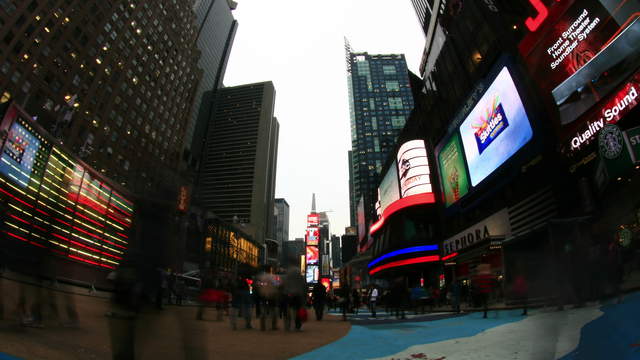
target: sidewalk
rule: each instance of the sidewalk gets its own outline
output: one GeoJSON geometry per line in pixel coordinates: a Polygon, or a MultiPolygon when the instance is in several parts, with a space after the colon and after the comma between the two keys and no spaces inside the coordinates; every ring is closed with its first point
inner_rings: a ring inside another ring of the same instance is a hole
{"type": "MultiPolygon", "coordinates": [[[[184,307],[166,306],[164,311],[150,310],[143,313],[136,322],[136,359],[186,359],[185,353],[203,353],[207,359],[286,359],[308,352],[339,339],[347,334],[351,327],[349,322],[343,322],[340,317],[328,316],[322,321],[316,321],[310,310],[309,321],[304,324],[301,332],[284,332],[281,321],[277,331],[244,330],[232,331],[226,316],[224,322],[215,322],[215,309],[207,309],[204,322],[195,320],[197,308],[190,306],[184,307]]],[[[58,291],[52,291],[45,296],[58,298],[58,305],[62,319],[52,319],[50,309],[44,312],[44,328],[31,328],[20,326],[15,318],[16,301],[21,290],[33,297],[39,288],[9,280],[3,279],[2,292],[5,308],[5,319],[0,321],[0,358],[39,359],[112,359],[108,321],[104,315],[110,308],[110,301],[99,297],[72,295],[81,322],[77,328],[64,327],[59,323],[67,319],[61,302],[63,293],[58,291]]],[[[258,321],[253,318],[253,328],[259,327],[258,321]]]]}

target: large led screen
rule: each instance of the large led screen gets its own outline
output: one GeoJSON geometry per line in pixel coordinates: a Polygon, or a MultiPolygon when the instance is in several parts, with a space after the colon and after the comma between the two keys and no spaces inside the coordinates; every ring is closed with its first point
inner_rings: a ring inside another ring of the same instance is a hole
{"type": "Polygon", "coordinates": [[[559,108],[562,125],[570,124],[628,77],[638,66],[640,59],[640,22],[637,15],[640,11],[640,2],[623,0],[565,0],[553,3],[549,8],[547,18],[538,31],[531,33],[521,42],[520,49],[534,80],[535,78],[544,92],[551,92],[559,108]]]}
{"type": "Polygon", "coordinates": [[[400,199],[399,185],[397,169],[395,161],[388,170],[386,174],[382,180],[378,189],[378,196],[380,203],[380,213],[383,213],[387,206],[396,201],[400,199]]]}
{"type": "Polygon", "coordinates": [[[430,170],[425,145],[423,140],[412,140],[403,144],[400,148],[397,155],[397,160],[401,195],[403,198],[407,196],[432,192],[432,188],[430,176],[430,170]]]}
{"type": "Polygon", "coordinates": [[[461,141],[458,133],[455,133],[442,148],[438,155],[438,160],[440,168],[441,181],[443,190],[445,206],[450,206],[468,193],[470,187],[465,165],[461,141]]]}
{"type": "Polygon", "coordinates": [[[35,158],[40,146],[40,142],[35,134],[27,128],[26,124],[24,125],[16,121],[10,127],[7,138],[2,149],[2,153],[0,157],[0,172],[9,177],[15,180],[17,184],[23,188],[27,187],[31,177],[35,158]]]}
{"type": "Polygon", "coordinates": [[[499,73],[480,100],[466,118],[460,127],[460,133],[469,170],[472,186],[476,186],[512,156],[532,138],[533,133],[528,117],[513,80],[507,68],[505,66],[499,73]]]}
{"type": "Polygon", "coordinates": [[[307,246],[306,249],[306,260],[307,264],[318,264],[319,260],[319,248],[316,246],[307,246]]]}
{"type": "Polygon", "coordinates": [[[306,245],[314,245],[314,246],[319,244],[319,228],[316,227],[306,228],[306,235],[305,233],[306,241],[306,245]]]}
{"type": "Polygon", "coordinates": [[[315,283],[318,281],[319,275],[319,269],[318,265],[308,265],[306,269],[306,282],[309,283],[315,283]]]}

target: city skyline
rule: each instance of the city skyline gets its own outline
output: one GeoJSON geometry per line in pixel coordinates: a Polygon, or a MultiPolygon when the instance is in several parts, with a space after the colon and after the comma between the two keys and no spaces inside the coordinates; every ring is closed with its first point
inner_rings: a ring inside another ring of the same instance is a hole
{"type": "Polygon", "coordinates": [[[351,149],[351,136],[349,118],[347,71],[344,56],[344,37],[348,38],[354,51],[375,54],[397,53],[406,55],[408,68],[417,73],[425,43],[424,36],[410,1],[401,2],[386,0],[365,1],[357,0],[335,2],[336,7],[330,4],[304,5],[292,0],[281,0],[268,3],[252,0],[243,0],[232,14],[239,23],[224,82],[225,87],[261,81],[273,81],[278,93],[275,112],[281,125],[275,197],[285,198],[291,207],[290,239],[303,236],[312,193],[316,193],[318,211],[328,211],[333,234],[342,235],[349,222],[349,180],[347,151],[351,149]],[[309,139],[318,140],[313,146],[309,139]],[[313,17],[301,16],[314,13],[313,17]]]}

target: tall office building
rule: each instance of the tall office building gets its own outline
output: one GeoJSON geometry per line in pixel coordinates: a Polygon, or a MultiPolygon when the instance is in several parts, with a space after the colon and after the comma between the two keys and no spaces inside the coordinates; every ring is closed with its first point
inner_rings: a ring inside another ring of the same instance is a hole
{"type": "Polygon", "coordinates": [[[274,204],[275,237],[274,235],[275,240],[278,244],[279,254],[279,260],[282,265],[285,261],[283,247],[284,249],[284,243],[289,240],[289,205],[284,198],[276,198],[274,204]]]}
{"type": "Polygon", "coordinates": [[[75,1],[24,1],[10,0],[0,2],[0,87],[3,98],[15,101],[42,126],[73,152],[102,173],[137,194],[150,195],[167,188],[175,188],[174,172],[181,152],[190,108],[201,73],[198,67],[199,52],[196,46],[198,31],[195,25],[195,15],[190,2],[160,1],[136,2],[124,0],[102,1],[95,0],[75,1]]]}
{"type": "Polygon", "coordinates": [[[194,101],[191,108],[191,117],[186,131],[184,144],[186,149],[200,151],[203,138],[196,138],[195,150],[192,143],[194,139],[194,134],[206,134],[206,119],[210,111],[211,101],[207,98],[202,98],[206,91],[219,89],[222,85],[227,64],[238,24],[231,13],[236,7],[236,3],[230,0],[199,0],[194,3],[194,10],[196,15],[197,37],[197,45],[201,55],[198,65],[203,71],[203,75],[195,94],[194,101]]]}
{"type": "Polygon", "coordinates": [[[351,219],[355,219],[356,206],[360,197],[364,197],[365,220],[371,220],[375,214],[375,204],[377,197],[377,189],[380,179],[380,173],[388,154],[395,146],[397,136],[402,129],[413,107],[413,101],[405,58],[403,54],[371,55],[365,52],[355,54],[347,42],[346,46],[352,141],[352,164],[350,185],[353,189],[350,199],[351,219]]]}
{"type": "Polygon", "coordinates": [[[426,36],[429,24],[433,11],[434,4],[437,0],[411,0],[415,10],[417,17],[426,36]]]}
{"type": "Polygon", "coordinates": [[[272,234],[276,168],[279,126],[277,119],[273,115],[275,96],[275,91],[272,81],[224,88],[216,93],[208,129],[205,148],[197,184],[199,198],[204,209],[211,211],[225,221],[243,224],[245,231],[261,244],[272,234]]]}

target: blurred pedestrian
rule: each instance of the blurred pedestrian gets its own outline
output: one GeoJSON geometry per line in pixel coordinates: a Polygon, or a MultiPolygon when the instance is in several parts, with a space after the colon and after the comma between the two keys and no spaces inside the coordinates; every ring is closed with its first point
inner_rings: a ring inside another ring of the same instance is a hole
{"type": "Polygon", "coordinates": [[[453,281],[450,291],[451,295],[451,299],[453,311],[457,312],[455,313],[460,313],[460,300],[461,294],[460,287],[457,281],[453,281]]]}
{"type": "Polygon", "coordinates": [[[523,309],[522,316],[527,316],[528,300],[528,291],[529,293],[528,287],[527,280],[523,269],[515,278],[513,288],[514,294],[517,300],[522,303],[523,309]]]}
{"type": "Polygon", "coordinates": [[[316,319],[317,321],[321,321],[323,317],[323,314],[326,301],[326,287],[321,283],[319,282],[314,285],[312,292],[312,301],[315,313],[316,319]]]}
{"type": "Polygon", "coordinates": [[[608,262],[607,267],[609,276],[609,280],[612,290],[612,294],[616,299],[616,301],[619,305],[623,300],[622,284],[624,275],[624,269],[622,259],[622,249],[618,239],[612,239],[608,246],[608,254],[607,258],[608,262]]]}
{"type": "Polygon", "coordinates": [[[266,322],[268,318],[271,323],[271,330],[277,330],[278,308],[278,291],[275,276],[269,272],[272,270],[268,267],[262,273],[257,276],[257,281],[253,283],[258,285],[255,292],[259,294],[259,298],[261,310],[260,317],[260,330],[262,331],[266,330],[266,322]]]}
{"type": "Polygon", "coordinates": [[[404,279],[397,279],[392,287],[390,294],[393,310],[395,314],[396,318],[405,319],[405,305],[408,300],[408,289],[404,283],[404,279]]]}
{"type": "Polygon", "coordinates": [[[351,293],[350,288],[348,284],[346,284],[342,290],[341,295],[341,303],[342,307],[343,321],[347,321],[347,313],[349,312],[351,304],[351,293]]]}
{"type": "Polygon", "coordinates": [[[372,313],[372,317],[376,319],[376,307],[379,295],[379,291],[375,285],[371,285],[371,288],[369,294],[369,302],[370,312],[372,313]]]}
{"type": "Polygon", "coordinates": [[[163,310],[163,301],[164,297],[169,293],[167,292],[168,286],[168,276],[166,271],[162,267],[156,268],[158,279],[157,287],[156,291],[155,302],[156,307],[160,310],[163,310]]]}
{"type": "Polygon", "coordinates": [[[245,321],[245,329],[252,329],[251,320],[251,295],[249,291],[249,287],[246,281],[240,277],[238,277],[235,282],[232,294],[232,309],[230,319],[232,330],[237,330],[236,319],[241,316],[245,321]]]}
{"type": "Polygon", "coordinates": [[[300,316],[301,314],[300,310],[304,305],[305,300],[306,284],[304,279],[300,273],[300,268],[292,267],[288,270],[283,283],[283,293],[286,299],[287,310],[285,314],[284,325],[285,331],[289,331],[291,328],[291,320],[294,320],[296,330],[301,330],[303,320],[300,316]]]}
{"type": "Polygon", "coordinates": [[[480,264],[477,268],[477,274],[474,279],[474,287],[479,298],[481,307],[482,307],[484,313],[483,318],[487,318],[488,306],[489,297],[493,290],[494,284],[494,279],[490,272],[490,264],[480,264]]]}
{"type": "Polygon", "coordinates": [[[361,298],[358,289],[353,288],[351,295],[351,299],[353,307],[353,311],[356,316],[358,313],[358,309],[360,308],[361,304],[361,298]]]}

